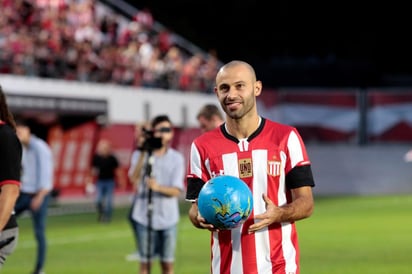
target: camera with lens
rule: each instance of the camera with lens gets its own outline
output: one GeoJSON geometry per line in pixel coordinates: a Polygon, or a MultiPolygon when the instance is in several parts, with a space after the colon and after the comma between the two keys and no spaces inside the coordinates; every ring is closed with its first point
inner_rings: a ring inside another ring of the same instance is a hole
{"type": "Polygon", "coordinates": [[[149,130],[145,128],[144,127],[142,132],[144,140],[144,141],[142,145],[138,148],[143,151],[152,151],[158,149],[162,147],[162,139],[154,136],[154,132],[153,130],[149,130]]]}

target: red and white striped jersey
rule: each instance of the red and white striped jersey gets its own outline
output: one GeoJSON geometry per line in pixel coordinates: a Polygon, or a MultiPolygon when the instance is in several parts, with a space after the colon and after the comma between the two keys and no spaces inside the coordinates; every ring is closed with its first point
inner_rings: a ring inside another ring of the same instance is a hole
{"type": "Polygon", "coordinates": [[[249,187],[253,194],[253,211],[249,219],[236,229],[217,232],[213,232],[211,240],[212,273],[245,273],[249,274],[286,273],[299,273],[299,251],[295,224],[287,222],[283,223],[274,223],[267,228],[252,234],[248,234],[247,229],[254,221],[253,216],[265,212],[265,204],[261,194],[265,193],[278,207],[292,201],[290,189],[302,186],[314,186],[310,163],[304,144],[297,130],[293,127],[277,123],[266,119],[262,119],[260,126],[251,136],[246,139],[239,140],[228,134],[224,124],[213,131],[207,132],[195,139],[192,143],[188,171],[186,201],[195,201],[203,183],[216,176],[223,175],[231,175],[241,178],[249,187]]]}

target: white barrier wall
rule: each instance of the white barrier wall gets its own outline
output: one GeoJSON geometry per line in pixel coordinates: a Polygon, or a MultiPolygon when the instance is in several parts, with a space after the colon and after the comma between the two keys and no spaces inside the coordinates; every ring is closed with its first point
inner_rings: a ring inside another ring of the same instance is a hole
{"type": "Polygon", "coordinates": [[[176,126],[197,127],[196,115],[198,110],[203,104],[210,103],[218,103],[214,94],[206,94],[192,93],[188,92],[184,93],[176,91],[119,86],[107,84],[81,83],[70,81],[21,77],[10,75],[0,75],[0,84],[3,88],[6,94],[48,96],[54,97],[77,98],[107,100],[108,104],[108,119],[109,123],[132,124],[149,119],[158,114],[167,114],[176,126]]]}

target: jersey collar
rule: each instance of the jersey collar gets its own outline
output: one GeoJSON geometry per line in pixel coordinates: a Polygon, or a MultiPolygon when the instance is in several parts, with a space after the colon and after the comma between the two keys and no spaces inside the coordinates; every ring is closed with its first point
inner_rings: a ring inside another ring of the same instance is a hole
{"type": "MultiPolygon", "coordinates": [[[[259,126],[247,139],[248,143],[249,142],[254,138],[262,131],[265,124],[266,119],[262,117],[260,117],[259,126]]],[[[235,137],[229,134],[226,127],[226,122],[220,126],[220,129],[224,136],[229,139],[237,143],[239,143],[239,140],[235,137]]]]}

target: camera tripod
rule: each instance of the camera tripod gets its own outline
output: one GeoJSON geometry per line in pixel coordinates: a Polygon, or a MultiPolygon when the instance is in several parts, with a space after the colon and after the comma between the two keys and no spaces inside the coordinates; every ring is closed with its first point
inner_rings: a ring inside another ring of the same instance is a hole
{"type": "MultiPolygon", "coordinates": [[[[153,204],[152,200],[153,192],[151,188],[147,186],[148,190],[147,197],[148,198],[147,205],[147,216],[148,220],[147,229],[147,248],[146,253],[147,251],[146,257],[148,265],[148,274],[152,273],[151,272],[151,256],[152,234],[152,226],[153,208],[153,204]]],[[[153,150],[148,150],[147,153],[148,153],[145,167],[145,171],[144,175],[142,179],[144,184],[146,179],[152,177],[152,173],[153,165],[154,161],[153,150]]]]}

